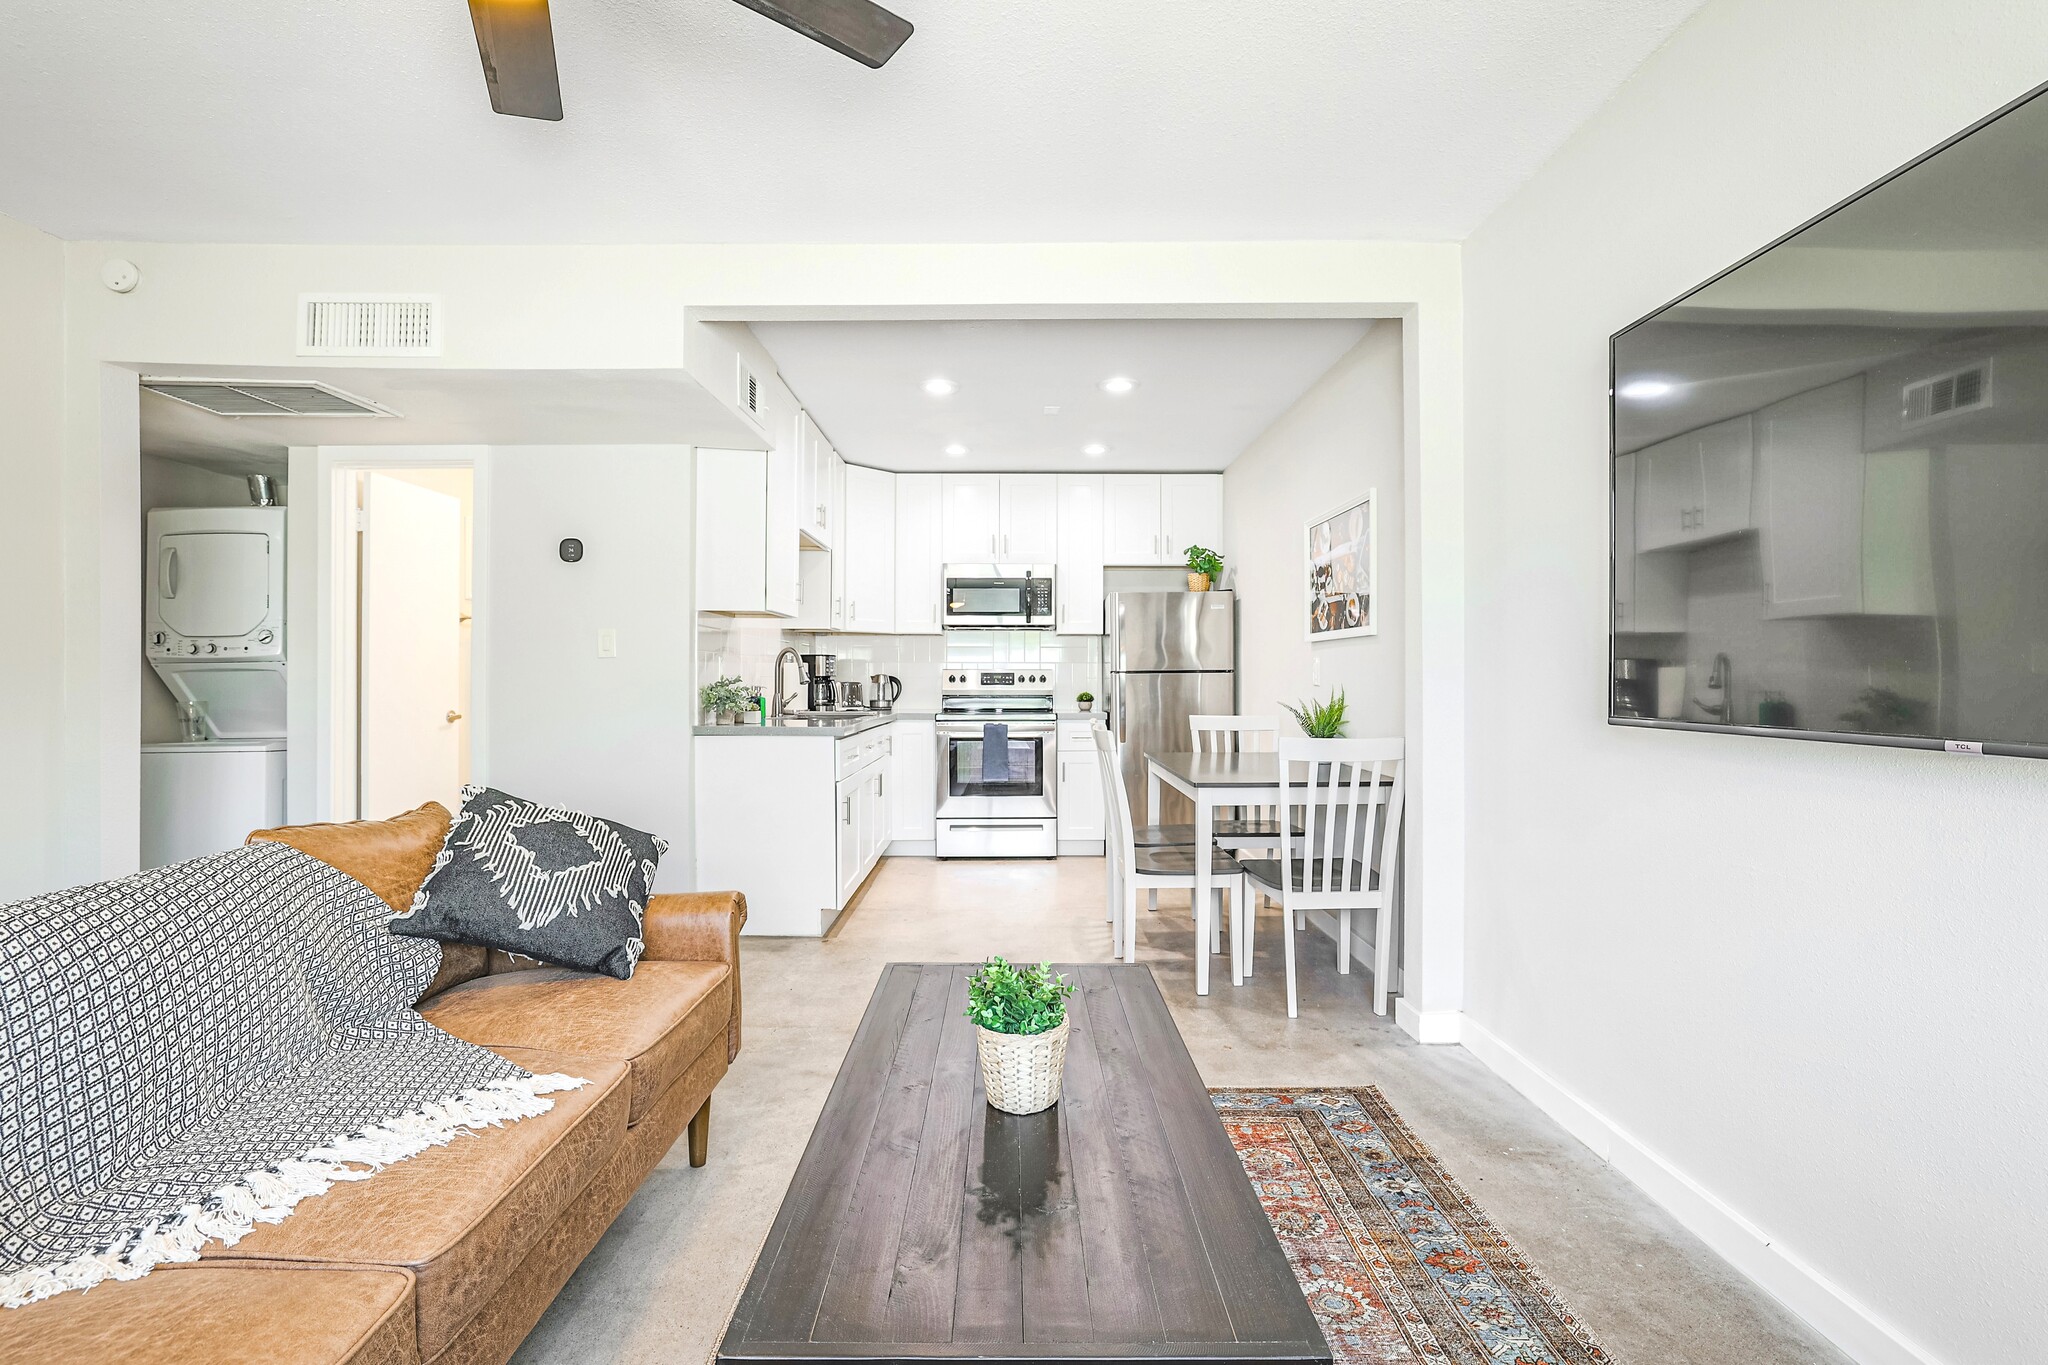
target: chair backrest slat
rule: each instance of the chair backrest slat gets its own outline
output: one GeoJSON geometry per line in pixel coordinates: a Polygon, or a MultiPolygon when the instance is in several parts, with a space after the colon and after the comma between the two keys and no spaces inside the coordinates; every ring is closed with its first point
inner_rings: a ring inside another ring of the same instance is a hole
{"type": "Polygon", "coordinates": [[[1289,738],[1278,741],[1283,830],[1297,808],[1303,813],[1300,835],[1286,835],[1288,867],[1298,860],[1302,873],[1298,890],[1292,873],[1283,876],[1283,901],[1291,909],[1312,909],[1323,903],[1355,905],[1390,891],[1398,865],[1405,745],[1401,739],[1323,739],[1289,738]],[[1376,889],[1373,884],[1372,864],[1377,850],[1382,864],[1376,889]]]}
{"type": "Polygon", "coordinates": [[[1194,752],[1202,753],[1272,752],[1277,741],[1279,726],[1277,716],[1253,716],[1210,714],[1192,714],[1189,720],[1194,752]]]}

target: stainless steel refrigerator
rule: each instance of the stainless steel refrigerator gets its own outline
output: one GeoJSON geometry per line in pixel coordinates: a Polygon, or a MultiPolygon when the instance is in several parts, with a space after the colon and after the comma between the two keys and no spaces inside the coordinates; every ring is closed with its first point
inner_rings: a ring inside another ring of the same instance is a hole
{"type": "MultiPolygon", "coordinates": [[[[1146,752],[1185,751],[1193,747],[1188,717],[1197,714],[1233,714],[1236,708],[1235,635],[1235,593],[1220,590],[1203,593],[1167,591],[1117,592],[1106,598],[1107,629],[1108,721],[1118,735],[1134,824],[1146,823],[1146,752]]],[[[1160,823],[1190,823],[1194,817],[1191,803],[1169,788],[1162,792],[1160,823]]]]}

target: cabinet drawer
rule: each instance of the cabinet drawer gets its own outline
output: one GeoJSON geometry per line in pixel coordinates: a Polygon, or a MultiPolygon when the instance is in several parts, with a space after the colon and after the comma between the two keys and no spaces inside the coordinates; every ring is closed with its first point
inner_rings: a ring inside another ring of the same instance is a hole
{"type": "Polygon", "coordinates": [[[836,778],[843,779],[871,764],[889,756],[894,745],[890,726],[881,728],[837,741],[836,778]]]}
{"type": "Polygon", "coordinates": [[[1062,718],[1059,722],[1059,749],[1063,752],[1085,751],[1089,753],[1095,752],[1094,732],[1097,727],[1096,719],[1062,718]]]}

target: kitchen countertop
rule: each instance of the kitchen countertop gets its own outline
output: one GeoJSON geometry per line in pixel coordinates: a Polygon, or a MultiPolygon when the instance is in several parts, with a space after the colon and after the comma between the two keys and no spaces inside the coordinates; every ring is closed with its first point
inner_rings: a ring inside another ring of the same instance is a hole
{"type": "MultiPolygon", "coordinates": [[[[869,731],[898,720],[934,720],[935,711],[898,709],[888,712],[846,713],[796,719],[790,722],[765,726],[753,725],[699,725],[693,728],[694,735],[701,737],[756,738],[807,736],[843,738],[869,731]]],[[[1094,719],[1101,713],[1062,710],[1057,713],[1060,720],[1094,719]]]]}

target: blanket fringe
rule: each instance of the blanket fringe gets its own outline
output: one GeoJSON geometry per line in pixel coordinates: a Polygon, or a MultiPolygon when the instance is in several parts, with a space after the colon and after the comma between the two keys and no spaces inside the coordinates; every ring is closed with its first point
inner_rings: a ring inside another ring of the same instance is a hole
{"type": "Polygon", "coordinates": [[[367,1179],[387,1166],[449,1142],[460,1135],[545,1113],[554,1106],[546,1095],[588,1085],[587,1079],[553,1072],[521,1079],[501,1079],[336,1138],[296,1159],[286,1159],[217,1188],[207,1201],[192,1203],[127,1234],[107,1248],[57,1265],[31,1267],[0,1276],[0,1307],[19,1308],[69,1290],[90,1288],[107,1280],[139,1279],[160,1263],[197,1261],[202,1248],[213,1241],[232,1247],[258,1223],[281,1223],[303,1199],[327,1192],[335,1183],[367,1179]]]}

